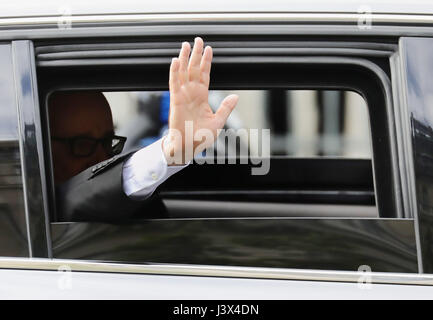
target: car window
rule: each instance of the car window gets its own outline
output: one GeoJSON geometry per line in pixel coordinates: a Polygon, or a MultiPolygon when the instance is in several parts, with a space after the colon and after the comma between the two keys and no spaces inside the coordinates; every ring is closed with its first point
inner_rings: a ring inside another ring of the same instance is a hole
{"type": "MultiPolygon", "coordinates": [[[[257,163],[240,163],[232,165],[221,163],[192,164],[165,181],[154,194],[163,206],[146,207],[131,220],[116,222],[93,219],[76,221],[57,221],[54,215],[51,221],[53,256],[57,258],[107,260],[111,261],[260,266],[344,270],[355,270],[361,265],[369,265],[373,271],[417,272],[417,262],[413,219],[402,219],[400,188],[396,176],[398,165],[394,147],[392,100],[388,58],[330,57],[291,57],[281,56],[265,59],[239,54],[244,49],[238,49],[237,58],[221,59],[213,67],[212,95],[235,91],[246,96],[245,100],[254,101],[240,108],[238,118],[249,123],[227,123],[234,128],[270,128],[269,161],[269,174],[251,175],[257,163]],[[377,251],[385,254],[387,259],[378,258],[377,251]],[[153,217],[160,210],[167,215],[153,217]]],[[[49,46],[37,48],[38,82],[42,110],[46,115],[49,96],[57,92],[104,92],[112,105],[117,134],[128,137],[125,151],[147,145],[162,135],[166,114],[158,112],[167,107],[167,59],[130,58],[90,59],[83,44],[81,52],[70,52],[66,60],[54,51],[68,47],[49,46]],[[149,110],[145,118],[137,114],[129,119],[127,108],[146,108],[146,104],[159,107],[149,110]]],[[[112,161],[96,166],[86,181],[101,177],[106,167],[117,167],[121,162],[112,161]]],[[[119,198],[115,207],[104,202],[106,212],[114,215],[124,212],[119,198]]],[[[49,126],[45,125],[45,136],[49,138],[49,126]]],[[[86,198],[89,194],[77,193],[80,198],[86,198]]],[[[51,157],[49,147],[45,156],[51,157]]]]}

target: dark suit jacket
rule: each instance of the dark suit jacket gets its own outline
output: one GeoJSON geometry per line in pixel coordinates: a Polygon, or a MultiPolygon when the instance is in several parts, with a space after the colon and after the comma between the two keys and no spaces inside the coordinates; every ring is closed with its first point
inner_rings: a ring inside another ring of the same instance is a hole
{"type": "Polygon", "coordinates": [[[132,200],[123,192],[122,177],[122,169],[125,162],[134,152],[119,155],[97,164],[80,173],[56,188],[56,216],[55,220],[68,222],[77,221],[120,222],[138,218],[144,219],[149,218],[163,218],[167,217],[166,211],[161,199],[157,196],[156,192],[150,197],[143,201],[132,200]]]}

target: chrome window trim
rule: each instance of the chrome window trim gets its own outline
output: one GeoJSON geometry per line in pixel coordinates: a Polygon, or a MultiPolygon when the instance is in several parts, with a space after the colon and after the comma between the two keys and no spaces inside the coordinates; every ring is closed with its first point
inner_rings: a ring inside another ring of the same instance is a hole
{"type": "MultiPolygon", "coordinates": [[[[363,21],[367,18],[365,13],[256,13],[235,13],[231,12],[221,13],[180,13],[120,14],[109,14],[73,15],[67,16],[67,21],[73,24],[100,23],[158,23],[203,22],[222,22],[227,23],[232,21],[249,23],[266,22],[299,23],[319,22],[326,23],[348,23],[357,25],[359,21],[363,21]]],[[[429,24],[433,23],[433,15],[429,14],[402,14],[372,13],[368,16],[374,24],[429,24]]],[[[13,17],[6,17],[0,18],[0,27],[9,26],[27,26],[34,25],[45,26],[58,25],[59,21],[64,21],[66,17],[59,15],[49,15],[45,16],[13,17]]]]}
{"type": "Polygon", "coordinates": [[[252,279],[293,280],[302,281],[316,281],[335,282],[358,283],[365,282],[366,276],[374,284],[392,284],[433,286],[433,275],[401,273],[393,273],[353,271],[334,271],[299,269],[269,268],[201,265],[154,264],[145,265],[99,262],[52,259],[0,258],[0,269],[7,270],[27,270],[50,271],[60,271],[69,270],[77,272],[112,273],[146,275],[194,276],[207,277],[218,277],[252,279]]]}

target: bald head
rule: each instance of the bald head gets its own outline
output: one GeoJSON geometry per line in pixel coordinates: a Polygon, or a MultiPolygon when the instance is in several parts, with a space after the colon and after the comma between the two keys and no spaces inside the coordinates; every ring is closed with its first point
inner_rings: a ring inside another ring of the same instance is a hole
{"type": "Polygon", "coordinates": [[[50,129],[51,137],[60,139],[52,139],[52,148],[54,169],[55,183],[59,184],[97,163],[108,159],[111,155],[99,144],[94,153],[85,157],[78,157],[72,153],[70,145],[62,139],[66,138],[85,137],[99,139],[114,133],[112,116],[110,107],[104,95],[100,92],[56,92],[51,95],[48,101],[50,129]]]}

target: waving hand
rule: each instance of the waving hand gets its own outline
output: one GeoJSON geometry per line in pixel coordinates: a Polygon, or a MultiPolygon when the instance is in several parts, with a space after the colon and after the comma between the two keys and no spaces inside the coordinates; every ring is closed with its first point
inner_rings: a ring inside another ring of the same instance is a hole
{"type": "MultiPolygon", "coordinates": [[[[208,100],[210,76],[212,57],[212,48],[208,46],[204,48],[203,40],[197,37],[190,57],[191,48],[188,42],[184,42],[178,58],[173,58],[170,68],[169,82],[170,98],[169,133],[164,143],[164,152],[168,160],[172,157],[173,153],[180,152],[184,163],[192,160],[185,154],[186,140],[192,138],[185,135],[185,123],[188,122],[192,125],[194,135],[199,130],[205,129],[212,133],[213,139],[212,144],[217,137],[218,129],[222,129],[227,119],[234,108],[238,100],[238,96],[234,95],[230,95],[225,98],[216,112],[214,113],[209,105],[208,100]],[[178,133],[176,137],[174,131],[178,133]],[[179,133],[182,139],[179,139],[179,133]]],[[[195,155],[196,154],[209,146],[198,141],[191,141],[195,155]]]]}

